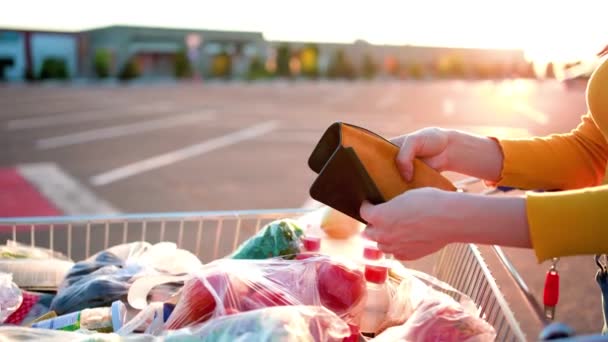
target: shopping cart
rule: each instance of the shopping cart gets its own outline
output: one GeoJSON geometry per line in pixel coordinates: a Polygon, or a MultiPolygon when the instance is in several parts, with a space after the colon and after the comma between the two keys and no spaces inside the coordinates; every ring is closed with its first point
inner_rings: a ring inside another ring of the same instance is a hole
{"type": "MultiPolygon", "coordinates": [[[[153,243],[172,240],[179,247],[190,251],[206,262],[228,255],[244,240],[257,232],[266,224],[276,219],[300,217],[311,211],[304,209],[281,209],[277,210],[253,210],[128,214],[99,216],[36,217],[26,218],[0,218],[0,243],[11,240],[26,244],[48,248],[65,254],[74,260],[81,260],[114,245],[135,241],[147,241],[153,243]]],[[[498,341],[525,341],[526,337],[503,295],[478,247],[472,244],[451,244],[440,251],[434,269],[433,275],[471,298],[480,308],[480,315],[496,328],[498,341]]],[[[501,249],[494,246],[494,251],[506,270],[521,289],[525,299],[542,320],[542,311],[538,303],[501,249]]],[[[465,191],[479,180],[467,179],[456,184],[461,191],[465,191]]],[[[498,190],[490,189],[483,193],[490,194],[498,190]]],[[[457,292],[448,294],[458,296],[457,292]]]]}

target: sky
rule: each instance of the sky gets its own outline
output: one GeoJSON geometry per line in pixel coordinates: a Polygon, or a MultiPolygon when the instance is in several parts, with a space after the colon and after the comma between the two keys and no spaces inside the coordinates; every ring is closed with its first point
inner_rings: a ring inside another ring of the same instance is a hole
{"type": "Polygon", "coordinates": [[[2,0],[0,15],[0,27],[64,30],[78,30],[115,24],[250,31],[261,31],[268,40],[282,40],[328,42],[352,42],[359,39],[378,44],[384,44],[495,48],[521,48],[534,60],[570,61],[590,57],[608,42],[608,0],[419,0],[415,1],[405,0],[304,0],[300,1],[276,0],[174,0],[166,1],[146,0],[100,0],[96,1],[78,0],[2,0]]]}

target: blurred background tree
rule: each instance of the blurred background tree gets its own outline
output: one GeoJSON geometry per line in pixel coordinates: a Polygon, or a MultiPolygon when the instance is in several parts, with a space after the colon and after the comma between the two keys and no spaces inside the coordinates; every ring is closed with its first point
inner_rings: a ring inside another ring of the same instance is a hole
{"type": "Polygon", "coordinates": [[[126,61],[121,70],[119,73],[118,78],[123,81],[126,81],[131,80],[137,78],[140,74],[140,70],[138,65],[136,62],[135,58],[131,58],[127,61],[126,61]]]}
{"type": "Polygon", "coordinates": [[[291,49],[289,45],[285,43],[279,45],[277,49],[276,60],[276,74],[281,77],[291,77],[290,67],[291,53],[291,49]]]}
{"type": "Polygon", "coordinates": [[[317,44],[311,43],[305,46],[302,50],[299,55],[300,59],[301,72],[304,76],[315,79],[319,76],[318,58],[319,54],[319,48],[317,44]]]}
{"type": "Polygon", "coordinates": [[[328,70],[328,77],[333,78],[338,78],[353,79],[357,77],[356,72],[354,66],[345,53],[344,49],[337,49],[334,53],[333,57],[330,63],[328,70]]]}
{"type": "Polygon", "coordinates": [[[183,50],[178,51],[174,57],[174,73],[175,77],[180,78],[187,78],[192,77],[193,73],[192,67],[187,55],[186,50],[182,49],[183,50]]]}
{"type": "Polygon", "coordinates": [[[225,51],[218,54],[213,57],[212,66],[211,72],[213,77],[222,78],[230,78],[232,71],[232,61],[231,56],[225,51]]]}
{"type": "Polygon", "coordinates": [[[378,71],[378,67],[374,61],[372,56],[369,53],[364,56],[362,67],[362,76],[367,79],[373,79],[376,75],[378,71]]]}
{"type": "Polygon", "coordinates": [[[106,49],[99,49],[95,52],[94,61],[94,67],[95,73],[98,78],[106,78],[110,76],[110,69],[111,57],[110,52],[106,49]]]}
{"type": "Polygon", "coordinates": [[[457,55],[446,55],[439,58],[436,68],[438,76],[444,78],[461,78],[465,76],[465,65],[464,60],[461,56],[457,55]]]}
{"type": "Polygon", "coordinates": [[[39,78],[43,80],[50,79],[57,79],[64,80],[69,78],[69,77],[65,60],[61,58],[49,57],[43,60],[43,62],[39,78]]]}
{"type": "Polygon", "coordinates": [[[407,68],[407,74],[410,78],[415,79],[421,79],[424,77],[425,71],[424,73],[424,68],[422,64],[418,62],[413,62],[412,64],[411,62],[407,68]]]}
{"type": "Polygon", "coordinates": [[[247,76],[247,80],[253,80],[266,78],[270,76],[270,73],[266,69],[265,64],[261,58],[255,55],[250,61],[247,76]]]}

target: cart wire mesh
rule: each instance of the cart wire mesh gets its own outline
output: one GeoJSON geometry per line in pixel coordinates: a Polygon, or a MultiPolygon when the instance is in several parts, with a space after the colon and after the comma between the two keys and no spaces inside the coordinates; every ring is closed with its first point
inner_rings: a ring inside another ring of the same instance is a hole
{"type": "MultiPolygon", "coordinates": [[[[154,243],[165,241],[174,242],[180,248],[188,250],[197,256],[205,263],[228,255],[244,241],[257,232],[268,223],[279,218],[296,218],[308,213],[311,209],[280,209],[276,210],[251,210],[128,214],[89,216],[41,217],[17,218],[0,218],[0,242],[11,240],[24,244],[50,249],[64,254],[73,260],[83,260],[109,247],[130,242],[143,241],[154,243]]],[[[433,272],[435,277],[451,285],[457,290],[469,296],[480,309],[480,315],[496,328],[497,341],[526,341],[525,336],[478,248],[472,244],[452,244],[443,248],[439,253],[433,272]]],[[[457,298],[459,293],[447,293],[457,298]]],[[[513,266],[509,264],[504,266],[508,270],[513,266]]],[[[508,259],[500,261],[509,263],[508,259]]]]}

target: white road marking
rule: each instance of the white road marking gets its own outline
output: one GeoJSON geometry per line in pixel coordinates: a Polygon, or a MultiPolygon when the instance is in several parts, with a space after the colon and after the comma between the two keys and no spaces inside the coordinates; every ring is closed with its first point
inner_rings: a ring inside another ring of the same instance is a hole
{"type": "Polygon", "coordinates": [[[125,114],[124,108],[106,108],[83,111],[41,117],[37,117],[18,119],[8,121],[5,128],[10,131],[35,128],[48,127],[71,124],[105,120],[111,118],[124,117],[128,115],[146,115],[164,112],[168,111],[172,108],[170,104],[165,103],[159,104],[144,104],[128,108],[131,111],[136,111],[136,113],[125,114]]]}
{"type": "Polygon", "coordinates": [[[100,140],[107,139],[141,133],[184,125],[191,124],[200,121],[213,119],[216,114],[212,111],[174,116],[140,122],[137,122],[123,125],[119,125],[85,131],[59,136],[49,138],[41,139],[36,142],[37,149],[48,149],[67,146],[100,140]]]}
{"type": "Polygon", "coordinates": [[[98,186],[106,185],[133,176],[197,156],[225,147],[236,144],[240,142],[258,137],[268,133],[276,129],[279,125],[279,121],[268,121],[244,129],[215,138],[160,155],[136,162],[93,176],[90,180],[91,184],[98,186]]]}
{"type": "Polygon", "coordinates": [[[103,200],[98,198],[87,188],[75,179],[63,171],[55,163],[35,163],[18,165],[17,168],[21,175],[25,178],[32,184],[48,199],[58,208],[67,215],[83,215],[112,214],[119,213],[119,211],[103,200]]]}
{"type": "Polygon", "coordinates": [[[549,122],[549,118],[547,114],[534,108],[528,104],[524,102],[513,102],[513,108],[516,113],[521,114],[534,121],[540,124],[546,124],[549,122]]]}

